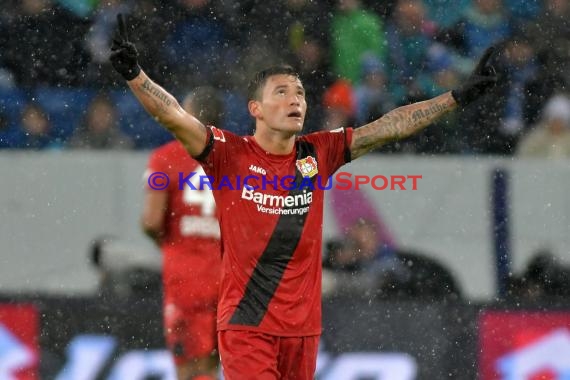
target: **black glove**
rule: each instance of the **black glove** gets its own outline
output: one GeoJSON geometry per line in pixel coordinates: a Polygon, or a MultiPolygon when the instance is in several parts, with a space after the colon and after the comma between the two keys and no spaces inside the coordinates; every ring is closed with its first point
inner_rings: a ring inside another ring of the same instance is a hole
{"type": "Polygon", "coordinates": [[[141,69],[137,62],[138,53],[136,48],[133,43],[129,42],[128,37],[126,24],[125,23],[122,14],[118,14],[117,17],[118,27],[118,31],[113,38],[112,42],[110,60],[114,68],[118,72],[128,81],[132,80],[140,73],[141,69]]]}
{"type": "Polygon", "coordinates": [[[490,59],[495,53],[496,47],[492,46],[487,49],[474,70],[464,84],[456,89],[452,90],[452,95],[459,106],[464,107],[486,93],[496,85],[498,78],[495,68],[489,63],[490,59]]]}

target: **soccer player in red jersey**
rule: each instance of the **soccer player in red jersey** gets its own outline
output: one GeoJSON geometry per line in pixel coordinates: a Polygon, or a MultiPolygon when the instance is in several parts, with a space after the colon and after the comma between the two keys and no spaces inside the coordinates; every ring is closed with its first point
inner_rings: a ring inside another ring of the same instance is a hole
{"type": "MultiPolygon", "coordinates": [[[[198,379],[211,380],[217,378],[218,366],[216,327],[216,310],[221,271],[220,233],[212,191],[207,186],[200,189],[199,178],[205,174],[198,162],[191,158],[177,139],[151,151],[146,173],[147,180],[141,224],[143,229],[160,247],[163,255],[164,328],[167,345],[173,356],[178,380],[198,379]],[[176,181],[180,176],[187,177],[194,173],[189,180],[192,186],[176,181]]],[[[185,100],[185,108],[197,115],[207,124],[218,124],[221,111],[221,100],[217,99],[215,89],[203,87],[194,90],[185,100]]]]}
{"type": "Polygon", "coordinates": [[[125,22],[119,14],[119,34],[113,41],[111,61],[145,109],[180,140],[187,152],[201,162],[206,173],[214,178],[214,195],[219,212],[222,246],[222,273],[217,323],[219,351],[225,378],[229,380],[258,379],[313,379],[321,327],[321,253],[324,191],[322,186],[307,186],[307,182],[325,181],[342,165],[363,155],[389,141],[404,138],[420,130],[458,106],[462,107],[486,93],[498,81],[495,72],[489,61],[494,49],[488,50],[468,80],[459,88],[431,99],[394,109],[379,119],[356,129],[348,128],[297,136],[303,127],[307,107],[303,85],[295,71],[287,66],[269,68],[258,73],[250,83],[248,109],[255,122],[254,136],[240,137],[227,131],[205,126],[193,116],[182,109],[174,97],[150,79],[138,65],[136,47],[128,40],[125,22]],[[241,181],[249,175],[245,186],[241,181]]]}

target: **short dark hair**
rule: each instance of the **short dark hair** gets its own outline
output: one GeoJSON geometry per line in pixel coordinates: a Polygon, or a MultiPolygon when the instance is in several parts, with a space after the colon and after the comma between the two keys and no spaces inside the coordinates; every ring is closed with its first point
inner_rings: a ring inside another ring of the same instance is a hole
{"type": "Polygon", "coordinates": [[[260,71],[255,74],[253,78],[250,82],[248,86],[248,100],[260,100],[261,96],[260,91],[266,83],[268,78],[275,75],[280,75],[282,74],[294,76],[300,79],[298,72],[290,65],[283,64],[281,65],[273,66],[260,71]]]}

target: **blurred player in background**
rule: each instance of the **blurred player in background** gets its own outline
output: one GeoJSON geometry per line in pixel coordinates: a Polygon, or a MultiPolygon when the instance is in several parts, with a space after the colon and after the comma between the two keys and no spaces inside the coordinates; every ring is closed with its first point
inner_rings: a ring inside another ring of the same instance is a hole
{"type": "MultiPolygon", "coordinates": [[[[151,153],[145,178],[157,172],[165,173],[171,181],[165,190],[155,190],[150,187],[147,179],[142,220],[142,227],[145,233],[159,245],[163,253],[164,325],[167,345],[173,356],[179,380],[208,380],[217,378],[218,362],[216,330],[216,306],[221,273],[220,230],[216,216],[216,208],[211,189],[196,190],[185,184],[183,191],[178,188],[180,172],[185,178],[192,172],[196,172],[192,179],[204,174],[200,164],[190,157],[181,143],[176,140],[157,148],[151,153]]],[[[185,98],[183,104],[186,111],[195,115],[206,124],[219,125],[224,103],[214,88],[200,86],[185,98]]],[[[193,187],[199,189],[200,185],[197,180],[193,187]]]]}
{"type": "Polygon", "coordinates": [[[491,65],[494,49],[490,48],[484,55],[472,74],[460,87],[428,100],[396,108],[375,121],[355,129],[346,125],[334,130],[296,136],[302,131],[307,107],[304,88],[298,74],[289,66],[272,67],[257,73],[248,88],[248,109],[255,122],[254,136],[238,136],[228,131],[206,126],[182,108],[174,97],[149,78],[139,66],[136,47],[128,40],[126,23],[119,14],[119,33],[113,40],[111,61],[145,109],[182,142],[187,152],[201,162],[206,172],[213,177],[222,235],[222,275],[218,308],[218,343],[225,380],[291,379],[304,380],[314,379],[319,341],[322,330],[321,311],[322,239],[324,188],[315,185],[315,181],[325,182],[341,166],[391,141],[405,138],[421,130],[459,106],[463,108],[491,90],[497,81],[495,69],[491,65]],[[220,185],[240,178],[262,173],[237,189],[220,185]],[[266,185],[268,181],[277,181],[276,185],[266,185]]]}

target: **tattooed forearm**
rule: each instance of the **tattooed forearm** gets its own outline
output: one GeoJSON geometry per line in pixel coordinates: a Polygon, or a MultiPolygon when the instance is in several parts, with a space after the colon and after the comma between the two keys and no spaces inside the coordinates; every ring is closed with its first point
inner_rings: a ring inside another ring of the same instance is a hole
{"type": "Polygon", "coordinates": [[[184,146],[190,155],[196,156],[203,152],[206,142],[207,131],[205,126],[196,118],[184,110],[174,96],[169,93],[159,85],[152,81],[141,69],[141,73],[135,78],[127,83],[133,93],[147,112],[159,123],[175,136],[184,146]]]}
{"type": "Polygon", "coordinates": [[[142,83],[140,87],[144,94],[146,94],[151,103],[146,103],[145,108],[154,116],[160,119],[166,116],[170,112],[172,112],[172,105],[178,112],[180,109],[180,105],[171,95],[147,78],[142,83]]]}
{"type": "Polygon", "coordinates": [[[450,92],[449,92],[432,99],[397,108],[391,111],[379,119],[359,128],[355,129],[353,136],[351,147],[351,152],[352,160],[359,157],[389,141],[401,139],[409,136],[424,128],[457,106],[450,92]]]}
{"type": "Polygon", "coordinates": [[[149,79],[147,79],[143,82],[142,87],[142,89],[163,103],[167,106],[169,106],[173,103],[171,99],[169,99],[169,95],[165,92],[158,86],[153,84],[149,79]]]}
{"type": "Polygon", "coordinates": [[[134,94],[141,103],[147,112],[163,125],[168,128],[172,127],[177,122],[176,119],[180,116],[181,107],[175,98],[160,86],[154,82],[142,71],[139,76],[128,83],[134,94]]]}
{"type": "Polygon", "coordinates": [[[426,118],[435,113],[445,111],[445,107],[443,105],[439,104],[433,104],[435,105],[431,106],[426,110],[422,109],[417,110],[412,113],[412,118],[414,122],[416,122],[420,121],[424,118],[426,118]]]}

